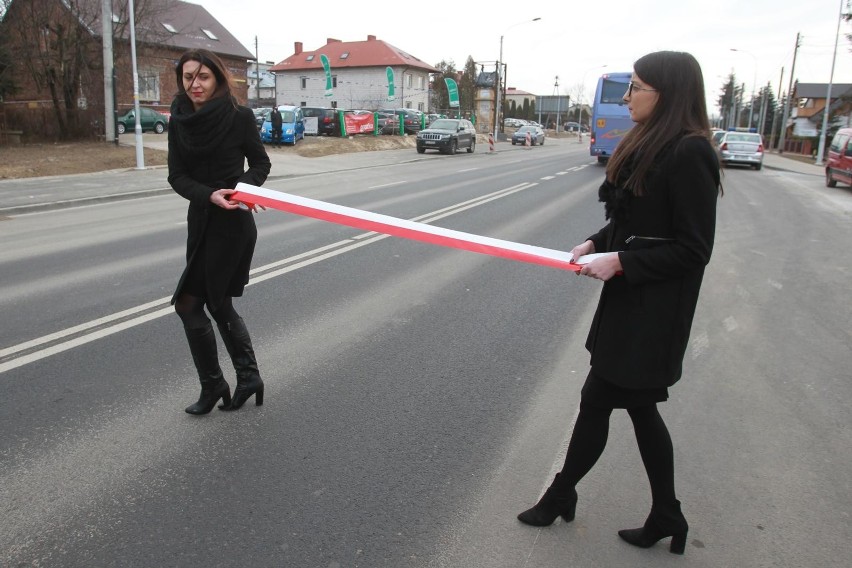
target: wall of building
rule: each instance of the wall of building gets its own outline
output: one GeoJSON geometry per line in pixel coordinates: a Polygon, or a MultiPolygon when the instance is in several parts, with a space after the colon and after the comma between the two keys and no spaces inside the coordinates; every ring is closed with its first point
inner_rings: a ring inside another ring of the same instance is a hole
{"type": "Polygon", "coordinates": [[[336,78],[336,86],[332,88],[332,97],[325,96],[326,86],[326,78],[323,70],[277,72],[276,77],[276,103],[285,104],[299,106],[314,106],[372,110],[387,108],[410,108],[428,111],[429,75],[423,71],[399,68],[395,69],[395,100],[388,102],[388,83],[385,68],[372,67],[370,68],[346,68],[335,71],[332,67],[332,76],[336,78]],[[305,81],[305,88],[301,88],[303,77],[305,81]]]}

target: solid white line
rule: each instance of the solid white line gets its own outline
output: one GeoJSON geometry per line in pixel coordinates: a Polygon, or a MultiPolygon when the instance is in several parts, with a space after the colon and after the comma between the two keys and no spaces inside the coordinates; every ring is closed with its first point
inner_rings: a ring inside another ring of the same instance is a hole
{"type": "MultiPolygon", "coordinates": [[[[8,371],[147,322],[174,313],[170,305],[171,295],[134,307],[0,350],[1,358],[101,326],[105,327],[78,337],[35,351],[0,364],[0,373],[8,371]],[[159,307],[163,308],[112,325],[106,326],[111,322],[159,307]]],[[[319,247],[251,270],[252,277],[247,287],[353,250],[389,237],[375,232],[366,232],[347,239],[319,247]]],[[[416,217],[410,220],[429,223],[536,186],[538,183],[523,183],[453,205],[416,217]]]]}

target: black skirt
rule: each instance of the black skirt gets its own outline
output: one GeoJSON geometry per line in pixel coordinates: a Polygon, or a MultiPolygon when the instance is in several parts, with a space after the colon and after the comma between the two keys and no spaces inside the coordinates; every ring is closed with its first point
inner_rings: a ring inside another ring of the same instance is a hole
{"type": "Polygon", "coordinates": [[[668,391],[666,387],[639,389],[627,389],[609,382],[599,376],[591,369],[581,392],[581,403],[600,408],[617,408],[626,409],[650,405],[668,400],[668,391]]]}

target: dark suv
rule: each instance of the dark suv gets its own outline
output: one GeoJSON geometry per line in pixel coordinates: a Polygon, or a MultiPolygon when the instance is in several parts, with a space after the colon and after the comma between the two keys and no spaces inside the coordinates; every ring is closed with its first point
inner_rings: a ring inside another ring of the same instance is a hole
{"type": "Polygon", "coordinates": [[[338,114],[339,109],[320,107],[307,107],[302,107],[303,118],[310,118],[315,117],[317,120],[317,135],[340,136],[340,128],[338,114]]]}
{"type": "Polygon", "coordinates": [[[468,153],[474,153],[476,142],[476,132],[474,126],[470,121],[463,119],[436,119],[429,127],[418,132],[416,139],[416,148],[418,153],[424,153],[426,149],[437,149],[442,153],[455,154],[459,148],[466,148],[468,153]]]}

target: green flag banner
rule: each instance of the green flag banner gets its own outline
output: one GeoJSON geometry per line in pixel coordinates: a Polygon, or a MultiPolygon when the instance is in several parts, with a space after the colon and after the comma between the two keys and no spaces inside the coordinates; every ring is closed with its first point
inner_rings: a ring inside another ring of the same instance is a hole
{"type": "Polygon", "coordinates": [[[325,96],[329,97],[333,96],[332,83],[331,70],[329,61],[326,55],[322,54],[321,53],[320,58],[326,77],[326,87],[325,96]]]}
{"type": "Polygon", "coordinates": [[[455,108],[459,107],[459,98],[458,89],[456,81],[450,78],[444,78],[447,87],[449,100],[449,106],[455,108]]]}
{"type": "Polygon", "coordinates": [[[389,65],[386,69],[386,71],[388,82],[388,93],[387,100],[390,101],[396,100],[395,99],[394,71],[389,65]]]}

